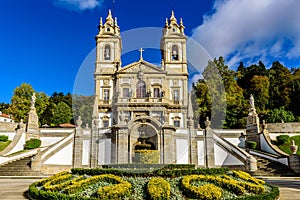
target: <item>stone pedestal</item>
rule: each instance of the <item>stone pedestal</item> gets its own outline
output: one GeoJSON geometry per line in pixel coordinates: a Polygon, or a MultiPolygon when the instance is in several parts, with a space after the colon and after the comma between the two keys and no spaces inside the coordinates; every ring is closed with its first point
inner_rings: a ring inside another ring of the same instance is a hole
{"type": "Polygon", "coordinates": [[[28,114],[28,119],[26,131],[27,132],[27,136],[26,140],[28,140],[32,138],[39,138],[39,126],[38,122],[39,122],[38,116],[36,112],[36,108],[31,106],[30,111],[28,114]]]}
{"type": "Polygon", "coordinates": [[[35,171],[41,171],[42,169],[42,162],[41,157],[40,150],[39,148],[37,153],[33,158],[32,156],[31,163],[31,169],[35,171]]]}
{"type": "Polygon", "coordinates": [[[296,173],[300,173],[300,155],[296,154],[291,154],[289,158],[289,165],[292,170],[296,173]]]}
{"type": "Polygon", "coordinates": [[[247,137],[247,141],[253,141],[257,143],[257,148],[260,148],[260,136],[259,119],[258,115],[255,110],[256,109],[250,109],[250,111],[248,115],[247,122],[246,131],[247,137]]]}

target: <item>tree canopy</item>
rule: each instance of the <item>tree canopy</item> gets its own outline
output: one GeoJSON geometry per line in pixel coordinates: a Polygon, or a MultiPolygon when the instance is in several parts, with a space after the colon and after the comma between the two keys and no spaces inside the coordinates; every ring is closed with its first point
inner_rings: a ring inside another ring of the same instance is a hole
{"type": "MultiPolygon", "coordinates": [[[[194,94],[196,94],[199,107],[196,113],[200,118],[200,124],[208,117],[213,117],[214,113],[211,109],[221,104],[223,109],[226,103],[226,116],[219,119],[223,121],[223,128],[244,128],[246,124],[246,118],[248,113],[249,105],[248,101],[250,94],[254,95],[256,108],[261,120],[265,120],[270,123],[283,121],[287,122],[296,121],[300,121],[300,108],[298,105],[300,101],[300,69],[289,69],[276,60],[268,70],[261,61],[257,64],[253,64],[247,67],[241,62],[237,70],[230,69],[225,63],[223,57],[220,57],[209,62],[203,73],[203,78],[193,85],[194,94]],[[225,92],[220,92],[220,87],[224,87],[225,92]],[[219,88],[219,91],[215,90],[216,86],[219,88]],[[225,98],[220,94],[225,94],[225,98]]],[[[221,116],[223,114],[217,113],[221,116]]]]}

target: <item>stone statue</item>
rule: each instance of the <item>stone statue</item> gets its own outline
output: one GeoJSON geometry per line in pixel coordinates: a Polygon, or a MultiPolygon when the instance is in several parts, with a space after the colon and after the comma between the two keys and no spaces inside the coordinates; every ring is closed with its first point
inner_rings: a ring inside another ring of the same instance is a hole
{"type": "Polygon", "coordinates": [[[31,101],[31,108],[35,108],[35,106],[36,98],[35,93],[33,93],[31,101]]]}
{"type": "Polygon", "coordinates": [[[252,94],[251,93],[250,97],[249,103],[250,102],[251,109],[255,109],[254,98],[252,94]]]}

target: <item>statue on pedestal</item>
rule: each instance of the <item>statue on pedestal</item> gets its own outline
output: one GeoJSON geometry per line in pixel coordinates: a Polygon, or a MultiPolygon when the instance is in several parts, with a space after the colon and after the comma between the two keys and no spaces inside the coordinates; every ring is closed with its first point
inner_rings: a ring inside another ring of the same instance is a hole
{"type": "Polygon", "coordinates": [[[36,98],[35,93],[33,93],[31,101],[31,108],[35,108],[35,106],[36,98]]]}

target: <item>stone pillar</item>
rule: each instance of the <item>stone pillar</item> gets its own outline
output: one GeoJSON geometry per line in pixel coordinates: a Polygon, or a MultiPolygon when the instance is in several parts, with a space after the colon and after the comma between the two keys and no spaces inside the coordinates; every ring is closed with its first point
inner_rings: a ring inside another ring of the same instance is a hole
{"type": "Polygon", "coordinates": [[[97,149],[98,149],[97,145],[98,134],[99,136],[98,127],[99,121],[98,119],[94,119],[93,121],[93,125],[91,134],[90,139],[90,167],[92,168],[96,168],[98,164],[98,158],[97,149]]]}
{"type": "Polygon", "coordinates": [[[215,166],[214,145],[215,143],[213,139],[213,131],[210,126],[211,122],[209,120],[207,116],[205,123],[206,128],[204,132],[204,153],[205,161],[204,163],[207,169],[209,167],[213,167],[215,166]]]}
{"type": "Polygon", "coordinates": [[[73,166],[74,168],[78,168],[82,167],[82,147],[83,149],[82,143],[83,129],[81,127],[82,123],[80,115],[77,121],[76,119],[76,123],[75,136],[74,141],[73,158],[73,166]]]}
{"type": "Polygon", "coordinates": [[[257,161],[253,156],[249,156],[248,158],[247,156],[246,165],[246,170],[249,172],[253,172],[257,170],[257,161]]]}
{"type": "Polygon", "coordinates": [[[163,164],[171,164],[176,163],[176,151],[175,146],[176,148],[175,142],[175,138],[174,131],[170,128],[165,128],[163,131],[163,149],[160,150],[163,151],[164,156],[163,157],[163,164]]]}
{"type": "Polygon", "coordinates": [[[257,143],[257,148],[260,149],[260,137],[259,118],[254,105],[254,99],[252,95],[251,95],[250,99],[250,103],[251,107],[249,110],[249,113],[247,119],[247,124],[246,128],[247,140],[249,141],[253,141],[257,143]]]}
{"type": "Polygon", "coordinates": [[[35,102],[36,96],[35,98],[35,93],[33,93],[30,110],[28,114],[28,118],[26,132],[27,132],[26,139],[27,140],[31,139],[32,138],[39,138],[39,121],[37,113],[36,114],[35,102]]]}
{"type": "Polygon", "coordinates": [[[290,169],[291,169],[296,173],[300,173],[300,155],[296,154],[291,154],[289,157],[289,165],[290,169]]]}
{"type": "Polygon", "coordinates": [[[38,148],[37,153],[33,158],[32,156],[31,163],[31,169],[34,171],[41,171],[42,169],[42,162],[41,157],[40,148],[38,148]]]}
{"type": "Polygon", "coordinates": [[[117,163],[119,164],[130,163],[132,159],[132,148],[130,145],[130,143],[128,135],[128,131],[127,126],[123,126],[118,130],[117,139],[116,137],[117,143],[117,163]]]}

